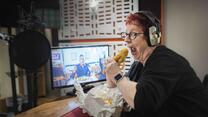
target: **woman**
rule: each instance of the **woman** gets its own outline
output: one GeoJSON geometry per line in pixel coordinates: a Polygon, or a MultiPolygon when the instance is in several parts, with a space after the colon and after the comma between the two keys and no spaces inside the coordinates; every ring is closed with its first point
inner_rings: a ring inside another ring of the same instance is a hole
{"type": "Polygon", "coordinates": [[[178,116],[183,117],[208,117],[208,93],[205,89],[201,82],[185,58],[179,55],[173,51],[159,44],[160,42],[160,26],[159,21],[151,12],[145,11],[141,11],[136,13],[129,15],[126,20],[126,32],[122,32],[121,35],[130,51],[135,61],[130,70],[128,75],[125,75],[121,72],[120,67],[113,59],[108,59],[106,65],[106,70],[107,82],[109,87],[113,87],[117,86],[121,92],[124,99],[131,108],[130,110],[123,110],[122,116],[127,117],[131,117],[135,116],[142,117],[174,117],[178,116]]]}

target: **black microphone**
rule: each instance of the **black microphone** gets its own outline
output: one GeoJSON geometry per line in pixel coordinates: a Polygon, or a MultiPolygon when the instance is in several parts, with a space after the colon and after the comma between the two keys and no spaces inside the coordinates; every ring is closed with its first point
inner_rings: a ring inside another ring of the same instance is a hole
{"type": "Polygon", "coordinates": [[[7,35],[5,35],[7,34],[0,33],[0,40],[1,40],[10,41],[8,40],[12,37],[7,35]]]}
{"type": "Polygon", "coordinates": [[[4,39],[4,36],[1,32],[0,35],[0,39],[4,39]]]}

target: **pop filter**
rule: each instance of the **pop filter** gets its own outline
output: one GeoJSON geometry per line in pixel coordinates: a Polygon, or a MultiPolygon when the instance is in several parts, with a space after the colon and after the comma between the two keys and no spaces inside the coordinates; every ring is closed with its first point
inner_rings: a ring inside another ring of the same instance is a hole
{"type": "Polygon", "coordinates": [[[35,70],[39,68],[47,62],[49,58],[50,54],[50,45],[48,39],[43,35],[40,32],[28,30],[23,32],[22,32],[15,36],[13,40],[12,47],[13,55],[15,64],[20,67],[29,70],[35,70]]]}

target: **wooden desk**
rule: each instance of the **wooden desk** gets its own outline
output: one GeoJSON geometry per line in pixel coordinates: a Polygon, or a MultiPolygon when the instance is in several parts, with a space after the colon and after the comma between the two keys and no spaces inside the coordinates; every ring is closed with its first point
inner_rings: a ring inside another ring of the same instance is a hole
{"type": "Polygon", "coordinates": [[[77,106],[78,108],[78,103],[76,103],[76,98],[74,97],[75,98],[70,98],[58,101],[50,102],[51,103],[46,103],[31,109],[25,112],[23,112],[19,114],[18,114],[14,117],[59,117],[68,112],[76,108],[77,106]]]}

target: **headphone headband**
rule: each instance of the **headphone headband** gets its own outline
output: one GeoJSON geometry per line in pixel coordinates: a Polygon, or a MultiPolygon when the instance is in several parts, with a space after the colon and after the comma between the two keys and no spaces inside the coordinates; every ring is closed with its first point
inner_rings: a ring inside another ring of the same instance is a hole
{"type": "Polygon", "coordinates": [[[148,19],[151,24],[152,25],[157,27],[160,32],[160,21],[152,12],[148,11],[140,11],[135,14],[139,14],[142,15],[148,19]]]}

